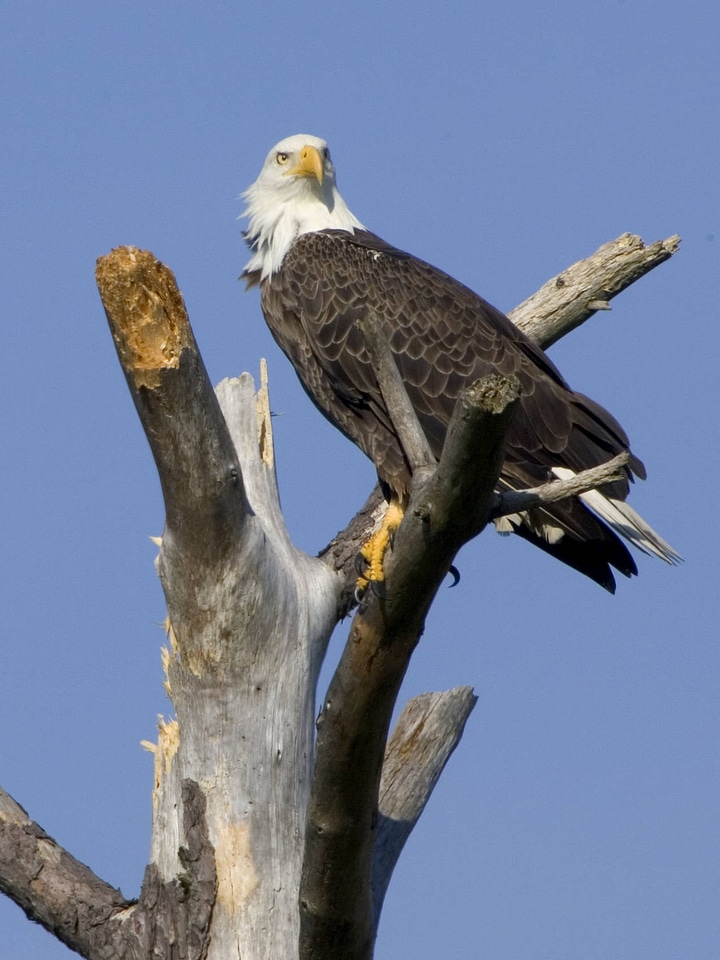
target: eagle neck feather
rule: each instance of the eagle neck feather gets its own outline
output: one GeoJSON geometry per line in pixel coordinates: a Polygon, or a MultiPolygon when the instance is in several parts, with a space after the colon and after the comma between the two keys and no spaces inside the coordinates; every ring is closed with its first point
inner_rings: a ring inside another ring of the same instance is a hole
{"type": "Polygon", "coordinates": [[[294,185],[297,189],[287,190],[285,196],[280,197],[274,192],[262,190],[256,182],[245,194],[248,204],[244,214],[250,220],[244,238],[253,253],[243,272],[243,276],[248,278],[259,273],[260,281],[278,270],[294,241],[301,235],[329,229],[342,230],[352,233],[357,229],[366,229],[348,208],[336,187],[332,186],[326,197],[319,197],[315,192],[308,190],[306,183],[300,182],[294,185]]]}

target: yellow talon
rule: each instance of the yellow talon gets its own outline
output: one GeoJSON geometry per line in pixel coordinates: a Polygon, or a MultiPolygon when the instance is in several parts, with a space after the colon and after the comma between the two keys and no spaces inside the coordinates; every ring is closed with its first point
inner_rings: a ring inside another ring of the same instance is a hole
{"type": "Polygon", "coordinates": [[[360,551],[360,555],[367,562],[367,571],[357,579],[356,588],[360,591],[365,590],[370,583],[379,583],[385,580],[383,565],[384,557],[391,542],[392,536],[400,525],[404,515],[404,509],[398,501],[393,499],[388,505],[381,525],[377,532],[364,544],[360,551]]]}

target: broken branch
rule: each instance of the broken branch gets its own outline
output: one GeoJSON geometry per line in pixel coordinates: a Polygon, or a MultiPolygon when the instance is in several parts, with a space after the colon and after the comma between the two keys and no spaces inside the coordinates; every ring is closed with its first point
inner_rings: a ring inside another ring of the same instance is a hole
{"type": "Polygon", "coordinates": [[[425,693],[410,700],[403,709],[386,747],[379,793],[379,817],[373,852],[372,873],[373,921],[376,933],[386,891],[396,864],[410,834],[423,811],[446,764],[462,736],[466,722],[477,701],[471,687],[463,686],[441,693],[425,693]]]}
{"type": "Polygon", "coordinates": [[[494,494],[490,508],[489,519],[495,520],[508,515],[522,512],[544,504],[552,503],[588,492],[606,484],[625,479],[627,475],[623,469],[629,460],[629,453],[624,451],[611,460],[596,467],[585,470],[567,479],[550,481],[537,487],[516,491],[508,491],[494,494]]]}
{"type": "Polygon", "coordinates": [[[545,349],[584,322],[597,311],[610,309],[609,301],[657,266],[670,258],[678,249],[681,239],[676,235],[646,246],[639,236],[626,233],[614,240],[605,244],[589,257],[575,263],[547,282],[535,293],[508,314],[511,320],[538,345],[545,349]]]}

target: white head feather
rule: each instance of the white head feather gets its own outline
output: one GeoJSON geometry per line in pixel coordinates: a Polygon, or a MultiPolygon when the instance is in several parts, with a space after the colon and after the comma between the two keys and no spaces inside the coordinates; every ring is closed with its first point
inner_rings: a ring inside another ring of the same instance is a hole
{"type": "Polygon", "coordinates": [[[269,153],[258,178],[243,195],[248,205],[243,215],[249,218],[246,240],[254,253],[245,268],[245,274],[260,270],[262,279],[277,270],[294,240],[302,234],[327,229],[353,230],[365,228],[347,207],[336,186],[335,173],[326,142],[314,136],[301,134],[289,137],[276,144],[269,153]]]}

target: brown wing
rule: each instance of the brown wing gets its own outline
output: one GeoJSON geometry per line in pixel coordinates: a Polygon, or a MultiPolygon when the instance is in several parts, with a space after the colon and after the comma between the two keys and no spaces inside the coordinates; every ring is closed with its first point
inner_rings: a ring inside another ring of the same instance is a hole
{"type": "MultiPolygon", "coordinates": [[[[438,457],[457,396],[463,387],[490,372],[518,375],[521,386],[521,405],[509,435],[501,485],[518,489],[549,480],[553,465],[579,470],[602,463],[628,446],[628,440],[618,423],[600,407],[570,389],[553,363],[500,312],[459,282],[433,267],[390,246],[372,234],[326,231],[302,236],[291,247],[279,271],[262,283],[262,308],[273,335],[294,366],[308,394],[323,413],[374,461],[381,481],[398,495],[407,491],[410,478],[408,466],[379,391],[356,320],[372,311],[381,321],[412,402],[433,449],[438,457]]],[[[615,585],[608,563],[628,575],[637,571],[631,556],[616,536],[578,501],[567,501],[532,517],[519,533],[611,589],[615,585]],[[542,525],[549,523],[569,534],[549,544],[542,525]]],[[[607,492],[624,499],[628,482],[620,482],[607,492]]],[[[632,468],[641,475],[642,465],[633,457],[632,468]]]]}

